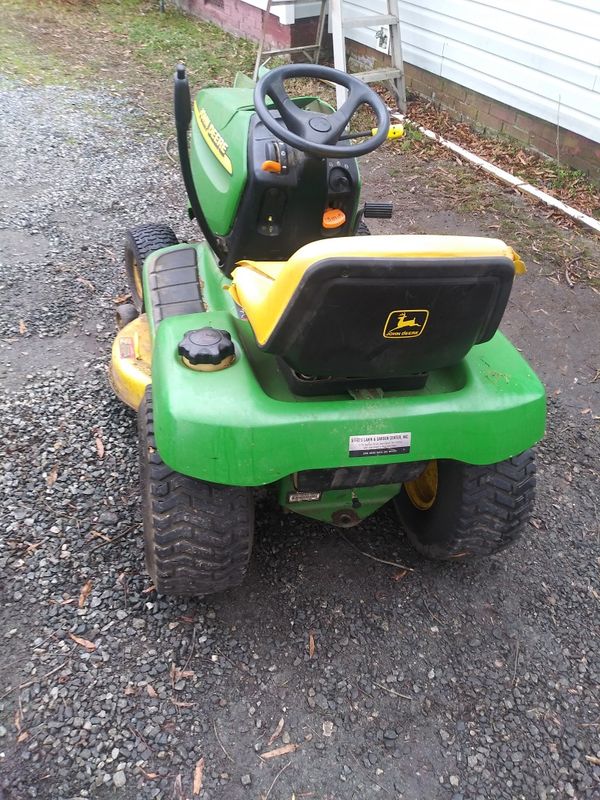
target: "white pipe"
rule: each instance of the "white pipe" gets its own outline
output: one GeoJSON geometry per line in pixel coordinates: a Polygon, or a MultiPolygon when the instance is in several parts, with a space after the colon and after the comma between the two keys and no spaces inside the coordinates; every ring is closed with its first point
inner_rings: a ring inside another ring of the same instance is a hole
{"type": "Polygon", "coordinates": [[[600,221],[596,220],[526,182],[522,179],[511,174],[430,130],[413,122],[407,117],[396,112],[392,116],[410,124],[426,136],[459,155],[462,158],[474,164],[522,192],[532,195],[546,204],[555,208],[598,233],[600,233],[600,221]]]}

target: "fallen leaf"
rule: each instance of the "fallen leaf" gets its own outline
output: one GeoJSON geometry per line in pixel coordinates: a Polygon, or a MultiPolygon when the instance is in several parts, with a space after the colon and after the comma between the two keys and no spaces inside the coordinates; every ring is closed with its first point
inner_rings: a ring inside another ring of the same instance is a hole
{"type": "Polygon", "coordinates": [[[178,774],[174,780],[173,793],[173,800],[184,800],[184,796],[183,791],[181,774],[178,774]]]}
{"type": "Polygon", "coordinates": [[[138,765],[138,768],[145,778],[152,780],[156,779],[158,777],[158,773],[150,772],[145,771],[142,767],[138,765]]]}
{"type": "Polygon", "coordinates": [[[263,759],[269,759],[281,756],[286,754],[291,753],[298,749],[299,745],[292,743],[288,744],[280,747],[262,754],[259,756],[263,759]]]}
{"type": "Polygon", "coordinates": [[[130,685],[126,686],[124,690],[124,693],[126,696],[135,695],[137,694],[138,690],[136,687],[130,684],[130,685]]]}
{"type": "Polygon", "coordinates": [[[56,481],[58,476],[58,471],[56,466],[53,466],[48,475],[46,479],[46,482],[49,487],[52,487],[56,481]]]}
{"type": "Polygon", "coordinates": [[[89,651],[95,651],[97,647],[94,643],[84,638],[75,635],[69,632],[69,637],[75,642],[89,651]]]}
{"type": "Polygon", "coordinates": [[[80,276],[79,276],[75,279],[91,291],[95,291],[95,287],[93,283],[89,280],[80,276]]]}
{"type": "Polygon", "coordinates": [[[204,766],[204,759],[205,758],[201,757],[196,764],[194,772],[193,783],[193,794],[196,795],[200,794],[202,787],[203,776],[204,766]]]}
{"type": "Polygon", "coordinates": [[[181,701],[171,700],[172,704],[179,708],[190,708],[195,706],[195,703],[191,702],[181,701]]]}
{"type": "Polygon", "coordinates": [[[23,335],[27,332],[28,328],[24,320],[20,319],[19,322],[19,332],[22,336],[23,335]]]}
{"type": "Polygon", "coordinates": [[[108,536],[100,532],[96,531],[91,531],[91,533],[92,537],[96,538],[100,538],[107,542],[111,542],[111,538],[108,536]]]}
{"type": "Polygon", "coordinates": [[[146,687],[146,691],[148,695],[152,698],[154,698],[158,697],[158,695],[155,689],[149,684],[147,684],[146,687]]]}
{"type": "Polygon", "coordinates": [[[600,766],[600,758],[597,757],[592,755],[587,755],[586,754],[585,759],[592,764],[598,766],[600,766]]]}
{"type": "Polygon", "coordinates": [[[83,608],[88,597],[92,589],[93,584],[91,580],[88,580],[82,587],[80,592],[78,604],[78,608],[83,608]]]}
{"type": "Polygon", "coordinates": [[[23,731],[17,738],[17,743],[21,743],[28,739],[29,737],[29,733],[25,731],[23,731]]]}
{"type": "Polygon", "coordinates": [[[408,570],[400,570],[391,577],[395,581],[399,581],[405,577],[408,573],[408,570]]]}
{"type": "Polygon", "coordinates": [[[127,294],[120,295],[114,298],[113,297],[113,302],[118,305],[122,304],[126,302],[131,299],[131,294],[129,293],[125,293],[127,294]]]}
{"type": "Polygon", "coordinates": [[[105,453],[105,449],[104,444],[102,440],[98,435],[95,439],[96,449],[97,449],[98,457],[101,459],[103,459],[105,453]]]}
{"type": "Polygon", "coordinates": [[[314,637],[312,633],[310,633],[309,636],[309,656],[311,659],[314,655],[315,651],[315,642],[314,637]]]}
{"type": "Polygon", "coordinates": [[[18,734],[21,732],[22,714],[20,709],[17,709],[14,719],[14,724],[18,734]]]}
{"type": "Polygon", "coordinates": [[[152,592],[155,591],[155,587],[154,584],[151,584],[150,586],[143,590],[142,589],[142,594],[147,594],[152,592]]]}
{"type": "Polygon", "coordinates": [[[333,732],[333,722],[329,721],[324,721],[322,725],[322,729],[324,737],[331,737],[331,736],[333,732]]]}
{"type": "Polygon", "coordinates": [[[190,670],[182,670],[175,666],[173,661],[171,665],[170,674],[171,679],[173,686],[179,679],[185,678],[194,677],[195,673],[190,670]]]}
{"type": "Polygon", "coordinates": [[[282,717],[279,721],[273,733],[267,742],[269,746],[278,738],[282,731],[284,726],[284,718],[282,717]]]}

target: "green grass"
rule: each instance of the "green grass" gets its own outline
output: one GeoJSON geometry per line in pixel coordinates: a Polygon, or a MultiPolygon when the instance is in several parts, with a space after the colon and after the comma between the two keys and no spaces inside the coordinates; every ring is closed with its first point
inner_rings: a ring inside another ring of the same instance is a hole
{"type": "Polygon", "coordinates": [[[171,8],[161,13],[156,2],[149,3],[138,0],[121,0],[117,2],[104,1],[97,4],[98,12],[115,33],[125,38],[135,60],[157,74],[164,74],[165,70],[172,71],[177,61],[183,61],[202,83],[213,82],[219,84],[230,83],[237,71],[247,72],[252,70],[255,53],[255,45],[247,40],[230,35],[214,24],[202,21],[171,8]]]}
{"type": "Polygon", "coordinates": [[[0,0],[0,15],[2,19],[0,26],[0,71],[6,76],[23,80],[28,83],[61,83],[64,79],[64,73],[62,60],[51,54],[33,46],[27,32],[19,24],[19,17],[23,4],[14,0],[0,0]]]}
{"type": "Polygon", "coordinates": [[[28,82],[65,83],[88,81],[131,85],[151,94],[153,79],[159,76],[171,76],[178,61],[184,61],[188,66],[192,80],[203,85],[229,85],[237,71],[247,72],[252,70],[256,46],[247,40],[227,34],[217,26],[168,7],[164,14],[159,11],[158,2],[147,0],[47,0],[43,4],[32,0],[0,0],[0,10],[3,20],[0,30],[0,71],[28,82]]]}

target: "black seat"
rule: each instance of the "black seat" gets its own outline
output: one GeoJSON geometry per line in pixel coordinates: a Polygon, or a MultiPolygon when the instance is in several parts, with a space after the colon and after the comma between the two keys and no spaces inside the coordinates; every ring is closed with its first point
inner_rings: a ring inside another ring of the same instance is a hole
{"type": "MultiPolygon", "coordinates": [[[[295,269],[298,279],[295,283],[289,271],[276,272],[269,263],[262,272],[260,263],[245,262],[234,272],[234,294],[245,309],[263,350],[278,356],[296,372],[306,376],[342,378],[389,379],[428,372],[460,362],[473,346],[489,340],[498,328],[508,300],[515,272],[515,262],[506,246],[489,248],[490,240],[475,240],[486,243],[481,255],[472,252],[472,240],[466,254],[434,257],[430,255],[382,257],[377,252],[382,247],[373,247],[375,239],[425,239],[429,237],[370,237],[360,248],[372,248],[376,255],[337,255],[310,261],[303,269],[295,269]]],[[[339,239],[327,242],[330,252],[336,243],[352,241],[339,239]]],[[[314,243],[300,250],[287,264],[309,247],[322,243],[314,243]]],[[[431,237],[436,243],[445,237],[431,237]]]]}

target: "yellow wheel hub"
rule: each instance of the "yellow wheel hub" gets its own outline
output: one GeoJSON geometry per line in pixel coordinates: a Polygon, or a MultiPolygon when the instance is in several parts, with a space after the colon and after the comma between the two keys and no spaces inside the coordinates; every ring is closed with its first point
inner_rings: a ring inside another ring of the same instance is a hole
{"type": "Polygon", "coordinates": [[[432,507],[436,499],[438,487],[438,472],[437,461],[430,461],[422,474],[417,479],[405,483],[404,487],[407,495],[412,504],[419,510],[426,511],[432,507]]]}

